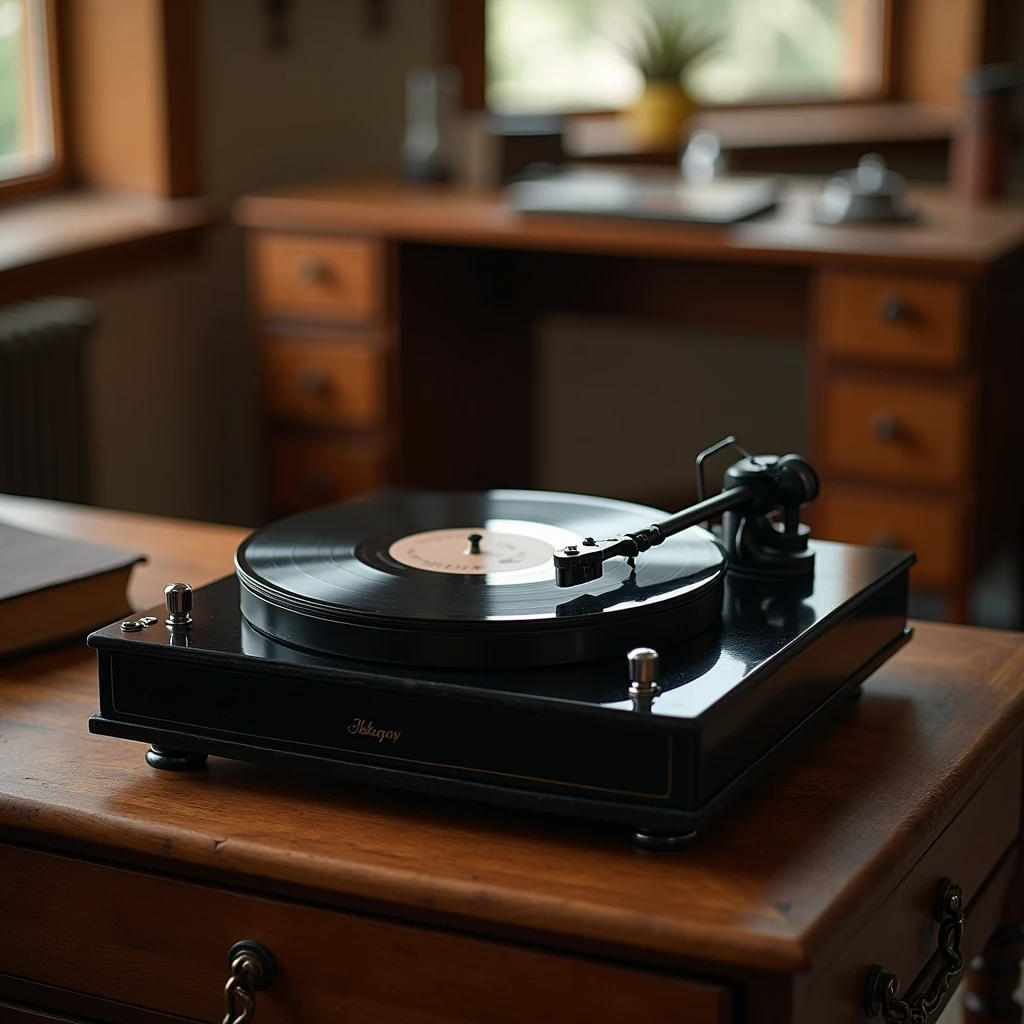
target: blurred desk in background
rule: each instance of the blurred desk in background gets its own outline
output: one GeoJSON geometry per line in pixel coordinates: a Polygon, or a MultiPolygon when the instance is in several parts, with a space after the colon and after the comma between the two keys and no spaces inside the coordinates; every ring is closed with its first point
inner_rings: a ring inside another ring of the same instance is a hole
{"type": "MultiPolygon", "coordinates": [[[[516,214],[495,194],[384,183],[329,184],[247,197],[237,206],[236,217],[249,231],[251,291],[262,363],[269,452],[268,506],[275,516],[387,483],[443,489],[530,486],[534,440],[534,323],[547,311],[638,317],[694,327],[742,331],[760,338],[803,337],[812,353],[810,455],[821,472],[824,492],[813,514],[817,534],[847,541],[896,544],[919,552],[914,585],[945,597],[952,620],[966,619],[972,581],[986,561],[1016,542],[1021,531],[1021,418],[1017,396],[1024,358],[1024,202],[969,208],[941,189],[917,188],[910,195],[921,216],[915,225],[829,228],[812,223],[809,211],[820,181],[789,183],[777,212],[728,227],[684,226],[611,219],[516,214]]],[[[579,395],[586,374],[554,385],[579,395]]],[[[730,380],[698,382],[728,394],[730,380]]]]}

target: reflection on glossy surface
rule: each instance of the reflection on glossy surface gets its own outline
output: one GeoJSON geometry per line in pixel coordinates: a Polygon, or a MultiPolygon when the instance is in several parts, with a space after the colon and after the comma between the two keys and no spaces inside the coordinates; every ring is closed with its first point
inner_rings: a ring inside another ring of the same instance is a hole
{"type": "MultiPolygon", "coordinates": [[[[654,702],[652,714],[684,719],[697,717],[732,691],[753,685],[786,662],[795,646],[803,647],[849,615],[851,599],[904,571],[911,557],[903,552],[816,542],[817,572],[812,583],[768,584],[727,580],[720,624],[675,647],[661,647],[660,695],[654,702]]],[[[633,713],[628,694],[626,654],[606,661],[553,668],[518,670],[442,670],[373,664],[317,654],[278,643],[251,628],[238,611],[238,582],[233,576],[196,591],[188,654],[206,654],[213,662],[247,656],[246,667],[336,681],[353,678],[390,687],[420,684],[462,688],[471,687],[508,699],[533,698],[633,713]]],[[[115,625],[100,631],[103,646],[130,649],[170,647],[174,642],[166,631],[150,631],[128,637],[115,625]]]]}

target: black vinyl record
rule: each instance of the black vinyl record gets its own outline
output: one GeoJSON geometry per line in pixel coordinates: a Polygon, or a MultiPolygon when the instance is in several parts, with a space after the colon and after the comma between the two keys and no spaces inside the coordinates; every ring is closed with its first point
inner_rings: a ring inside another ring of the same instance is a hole
{"type": "Polygon", "coordinates": [[[699,528],[689,529],[642,554],[633,568],[621,557],[607,561],[602,578],[572,589],[555,587],[552,555],[555,550],[588,537],[608,538],[651,525],[667,513],[641,505],[571,494],[505,490],[471,494],[388,491],[361,500],[298,514],[255,533],[240,546],[236,558],[243,615],[256,630],[285,643],[337,656],[421,666],[484,667],[562,664],[624,654],[629,647],[679,641],[711,626],[719,618],[725,557],[713,535],[699,528]]]}

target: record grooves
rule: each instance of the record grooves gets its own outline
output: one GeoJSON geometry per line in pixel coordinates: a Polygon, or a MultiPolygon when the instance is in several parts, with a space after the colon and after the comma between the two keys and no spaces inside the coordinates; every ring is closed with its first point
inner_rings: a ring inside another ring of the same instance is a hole
{"type": "Polygon", "coordinates": [[[241,546],[235,558],[243,615],[256,631],[286,644],[327,654],[400,664],[470,667],[551,665],[607,658],[629,647],[685,640],[711,626],[719,617],[725,558],[715,537],[694,527],[669,539],[631,567],[624,558],[611,563],[603,578],[581,592],[556,587],[550,553],[569,544],[643,528],[666,514],[645,506],[575,495],[524,491],[492,491],[481,495],[391,491],[361,501],[296,515],[256,533],[241,546]]]}

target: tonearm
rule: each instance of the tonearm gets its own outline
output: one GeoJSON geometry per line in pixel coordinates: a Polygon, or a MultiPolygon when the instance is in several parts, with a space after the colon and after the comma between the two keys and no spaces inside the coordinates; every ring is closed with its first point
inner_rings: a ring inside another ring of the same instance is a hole
{"type": "Polygon", "coordinates": [[[795,454],[753,456],[748,453],[725,471],[722,492],[706,499],[703,493],[703,462],[710,455],[728,446],[739,447],[731,436],[701,453],[697,458],[699,502],[639,531],[607,539],[585,538],[580,545],[569,545],[554,553],[555,579],[558,587],[573,587],[602,577],[604,561],[617,556],[631,560],[671,536],[722,514],[721,539],[727,555],[729,572],[759,579],[802,577],[813,574],[814,554],[808,545],[809,528],[800,522],[800,506],[815,500],[819,490],[818,475],[805,459],[795,454]]]}

